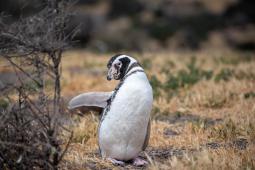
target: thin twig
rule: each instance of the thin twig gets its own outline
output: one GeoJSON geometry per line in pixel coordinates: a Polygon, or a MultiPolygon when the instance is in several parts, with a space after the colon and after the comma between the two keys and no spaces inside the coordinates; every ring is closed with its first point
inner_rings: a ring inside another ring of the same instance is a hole
{"type": "Polygon", "coordinates": [[[73,137],[73,131],[72,131],[67,144],[64,150],[60,156],[58,162],[60,162],[63,158],[63,157],[67,151],[71,143],[71,141],[73,137]]]}

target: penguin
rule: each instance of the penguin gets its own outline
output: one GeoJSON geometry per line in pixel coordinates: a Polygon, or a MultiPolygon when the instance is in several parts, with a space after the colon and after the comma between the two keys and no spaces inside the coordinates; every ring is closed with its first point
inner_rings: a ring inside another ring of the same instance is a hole
{"type": "Polygon", "coordinates": [[[82,110],[82,112],[92,110],[102,112],[98,130],[98,138],[100,154],[105,159],[117,165],[123,165],[127,162],[132,161],[133,165],[140,166],[147,164],[147,161],[137,156],[147,147],[150,135],[150,113],[152,108],[153,96],[152,88],[142,66],[138,62],[136,59],[127,55],[119,54],[114,56],[108,61],[107,66],[108,71],[107,74],[107,80],[119,80],[119,83],[113,92],[92,92],[79,95],[73,98],[69,103],[68,107],[70,110],[77,109],[82,110]]]}

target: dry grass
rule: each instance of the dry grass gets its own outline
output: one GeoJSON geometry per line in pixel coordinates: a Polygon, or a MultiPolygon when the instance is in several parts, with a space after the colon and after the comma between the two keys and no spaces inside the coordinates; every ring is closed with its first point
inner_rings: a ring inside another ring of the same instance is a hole
{"type": "MultiPolygon", "coordinates": [[[[191,52],[166,52],[150,54],[131,54],[135,57],[146,67],[146,71],[150,78],[153,74],[162,85],[158,87],[160,95],[154,100],[154,107],[152,115],[153,119],[150,143],[145,155],[141,155],[148,159],[150,163],[146,168],[151,169],[255,169],[255,82],[255,63],[254,54],[243,53],[227,51],[213,51],[191,52]],[[187,82],[183,86],[173,90],[163,87],[170,74],[176,76],[180,70],[187,70],[187,64],[190,63],[191,56],[197,60],[195,64],[198,69],[206,71],[211,70],[214,75],[208,79],[200,79],[194,83],[187,82]],[[221,71],[225,69],[232,70],[231,72],[221,71]],[[168,92],[174,93],[169,97],[168,92]]],[[[67,52],[62,64],[63,72],[63,96],[69,98],[82,92],[95,91],[106,91],[113,90],[117,82],[108,82],[105,77],[106,68],[106,64],[111,54],[104,55],[100,55],[82,51],[73,51],[67,52]]],[[[62,164],[61,169],[118,169],[123,168],[114,166],[107,162],[101,159],[98,153],[97,138],[97,130],[98,118],[94,114],[89,114],[82,117],[73,116],[74,123],[69,127],[74,131],[74,137],[70,148],[62,164]]],[[[133,169],[132,165],[128,165],[124,168],[133,169]]]]}

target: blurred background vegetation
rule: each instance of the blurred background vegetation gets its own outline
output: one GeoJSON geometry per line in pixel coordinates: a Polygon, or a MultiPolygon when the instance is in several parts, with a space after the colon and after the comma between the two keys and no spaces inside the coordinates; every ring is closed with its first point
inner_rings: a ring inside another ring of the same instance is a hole
{"type": "MultiPolygon", "coordinates": [[[[203,48],[220,48],[225,47],[234,48],[240,50],[255,50],[255,0],[165,0],[130,0],[126,1],[114,0],[78,0],[74,8],[75,14],[69,24],[70,30],[79,25],[79,30],[75,37],[75,42],[74,47],[79,48],[85,48],[99,52],[108,52],[124,50],[139,51],[158,51],[164,49],[180,49],[197,50],[203,48]]],[[[0,12],[6,16],[0,23],[0,28],[2,23],[12,23],[16,21],[20,18],[24,18],[32,15],[44,8],[45,4],[45,0],[0,0],[0,12]]]]}

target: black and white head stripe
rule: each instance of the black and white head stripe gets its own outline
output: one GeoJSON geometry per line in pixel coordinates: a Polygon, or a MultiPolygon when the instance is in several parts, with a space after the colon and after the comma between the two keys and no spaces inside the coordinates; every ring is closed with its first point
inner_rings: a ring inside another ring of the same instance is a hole
{"type": "Polygon", "coordinates": [[[108,71],[107,79],[110,80],[113,78],[116,80],[121,80],[132,68],[136,67],[140,67],[142,69],[138,63],[135,59],[129,56],[121,54],[116,54],[118,55],[113,56],[109,61],[107,65],[108,71]]]}
{"type": "Polygon", "coordinates": [[[124,57],[124,58],[119,59],[122,63],[122,65],[120,69],[120,75],[119,79],[122,79],[125,75],[129,66],[129,65],[131,61],[128,57],[124,57]]]}

